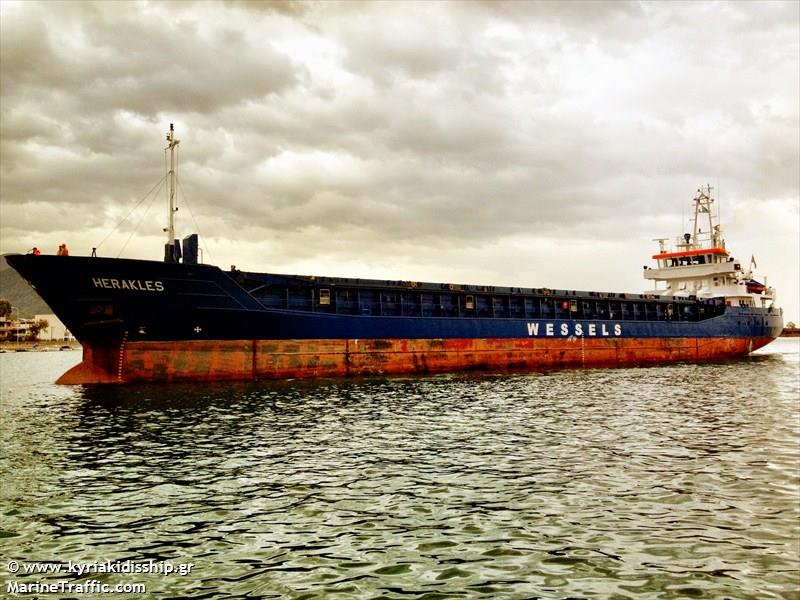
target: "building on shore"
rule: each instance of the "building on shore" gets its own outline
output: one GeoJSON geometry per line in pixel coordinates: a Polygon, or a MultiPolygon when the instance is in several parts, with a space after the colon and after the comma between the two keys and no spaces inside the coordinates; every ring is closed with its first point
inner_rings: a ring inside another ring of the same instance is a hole
{"type": "Polygon", "coordinates": [[[13,341],[26,340],[29,334],[29,331],[33,321],[32,319],[20,319],[0,318],[0,341],[13,341]]]}
{"type": "Polygon", "coordinates": [[[782,337],[800,337],[800,327],[797,327],[794,322],[790,321],[786,325],[782,332],[782,337]]]}
{"type": "Polygon", "coordinates": [[[38,314],[34,316],[34,322],[38,322],[42,320],[46,321],[48,326],[39,331],[37,339],[41,341],[72,341],[75,339],[60,319],[54,314],[38,314]]]}

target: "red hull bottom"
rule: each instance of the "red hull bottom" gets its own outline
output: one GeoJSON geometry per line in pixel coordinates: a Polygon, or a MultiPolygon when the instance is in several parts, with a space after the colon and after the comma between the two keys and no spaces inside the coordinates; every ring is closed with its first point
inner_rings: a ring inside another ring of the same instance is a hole
{"type": "Polygon", "coordinates": [[[252,340],[153,342],[133,342],[114,347],[84,346],[83,361],[58,378],[61,384],[118,383],[141,381],[216,381],[448,372],[478,370],[538,370],[547,368],[636,365],[682,361],[703,361],[744,355],[769,343],[772,338],[624,338],[602,339],[580,338],[481,339],[454,339],[302,340],[252,340]]]}

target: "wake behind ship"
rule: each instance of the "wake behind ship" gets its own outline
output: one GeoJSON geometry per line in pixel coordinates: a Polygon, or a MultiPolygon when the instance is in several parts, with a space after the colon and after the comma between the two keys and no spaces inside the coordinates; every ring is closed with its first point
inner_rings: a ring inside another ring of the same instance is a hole
{"type": "Polygon", "coordinates": [[[694,199],[693,232],[683,234],[672,249],[661,238],[654,268],[644,268],[644,277],[657,283],[653,291],[637,294],[309,276],[224,270],[198,262],[198,237],[194,234],[178,241],[174,236],[175,147],[178,143],[171,126],[166,138],[171,152],[168,237],[164,262],[99,257],[8,255],[7,260],[37,291],[83,346],[83,360],[57,381],[70,384],[195,380],[203,381],[519,369],[624,365],[717,359],[744,355],[774,340],[783,328],[782,310],[774,306],[774,289],[754,280],[752,271],[730,255],[715,217],[710,188],[701,188],[694,199]]]}

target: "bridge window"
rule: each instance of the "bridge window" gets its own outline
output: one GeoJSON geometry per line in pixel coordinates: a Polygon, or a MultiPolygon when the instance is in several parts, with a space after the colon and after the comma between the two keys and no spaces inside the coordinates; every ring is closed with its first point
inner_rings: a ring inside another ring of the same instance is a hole
{"type": "Polygon", "coordinates": [[[470,295],[467,295],[465,301],[465,308],[469,310],[473,310],[475,307],[474,296],[470,295]]]}
{"type": "Polygon", "coordinates": [[[319,290],[319,305],[330,305],[330,289],[324,288],[319,290]]]}

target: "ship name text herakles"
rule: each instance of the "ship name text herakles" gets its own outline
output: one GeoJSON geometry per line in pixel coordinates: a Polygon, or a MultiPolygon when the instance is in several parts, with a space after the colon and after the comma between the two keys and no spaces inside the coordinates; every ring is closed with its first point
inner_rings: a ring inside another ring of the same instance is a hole
{"type": "Polygon", "coordinates": [[[148,280],[126,279],[91,277],[92,284],[95,288],[112,289],[129,290],[147,292],[164,292],[164,287],[163,282],[158,280],[148,280]]]}

